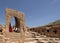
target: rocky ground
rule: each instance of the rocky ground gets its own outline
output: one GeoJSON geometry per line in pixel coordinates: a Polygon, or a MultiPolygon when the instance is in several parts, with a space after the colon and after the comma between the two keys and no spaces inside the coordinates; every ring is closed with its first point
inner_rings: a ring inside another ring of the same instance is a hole
{"type": "MultiPolygon", "coordinates": [[[[32,32],[30,31],[30,32],[27,32],[25,33],[26,38],[24,43],[60,43],[60,39],[59,38],[50,38],[50,37],[46,37],[45,35],[41,35],[35,32],[32,32]]],[[[19,33],[17,35],[14,35],[14,37],[10,39],[10,38],[6,38],[5,36],[2,35],[0,35],[0,43],[20,43],[18,42],[18,39],[14,39],[15,36],[17,36],[19,33]],[[14,39],[14,40],[13,39],[14,39]]],[[[10,37],[12,36],[12,34],[10,34],[11,36],[10,37]]]]}
{"type": "Polygon", "coordinates": [[[44,36],[46,35],[41,35],[37,33],[33,32],[27,32],[26,35],[27,33],[26,37],[27,35],[26,40],[26,42],[24,43],[60,43],[60,39],[58,38],[53,38],[44,36]]]}

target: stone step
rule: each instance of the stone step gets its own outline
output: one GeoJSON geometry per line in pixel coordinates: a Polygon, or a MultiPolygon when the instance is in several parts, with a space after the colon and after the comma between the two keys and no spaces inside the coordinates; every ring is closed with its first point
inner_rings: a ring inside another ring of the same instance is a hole
{"type": "Polygon", "coordinates": [[[43,43],[53,42],[60,43],[60,40],[57,38],[27,38],[25,39],[29,42],[30,41],[36,40],[38,42],[45,42],[43,43]]]}
{"type": "Polygon", "coordinates": [[[27,42],[23,42],[26,43],[37,43],[37,41],[29,41],[27,42]]]}

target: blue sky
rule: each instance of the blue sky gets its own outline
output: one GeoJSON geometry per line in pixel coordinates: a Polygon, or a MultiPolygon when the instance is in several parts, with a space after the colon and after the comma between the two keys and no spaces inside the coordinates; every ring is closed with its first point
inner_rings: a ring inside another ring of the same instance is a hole
{"type": "MultiPolygon", "coordinates": [[[[5,14],[5,8],[9,8],[21,11],[25,14],[26,24],[26,26],[30,27],[41,26],[47,24],[56,20],[60,19],[60,0],[0,0],[0,24],[6,24],[5,17],[6,19],[5,14]]],[[[12,21],[12,25],[14,21],[14,20],[13,18],[12,21]]]]}

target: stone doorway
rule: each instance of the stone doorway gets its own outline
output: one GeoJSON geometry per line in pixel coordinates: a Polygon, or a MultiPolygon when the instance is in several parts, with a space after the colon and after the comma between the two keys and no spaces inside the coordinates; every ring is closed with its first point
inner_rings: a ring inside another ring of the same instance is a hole
{"type": "Polygon", "coordinates": [[[9,25],[9,32],[12,28],[12,32],[14,32],[19,33],[20,31],[20,22],[19,18],[15,17],[12,17],[12,19],[9,25]],[[10,28],[11,28],[11,29],[10,30],[10,28]]]}
{"type": "Polygon", "coordinates": [[[25,37],[25,31],[27,31],[25,24],[25,18],[23,13],[18,11],[7,8],[6,9],[6,37],[10,37],[9,38],[14,40],[15,39],[19,39],[20,43],[24,43],[25,37]],[[20,31],[17,35],[17,33],[10,33],[9,30],[9,26],[11,22],[12,17],[16,18],[15,19],[15,24],[16,26],[15,27],[19,28],[19,32],[20,31]],[[14,37],[14,38],[13,39],[13,37],[14,37]]]}
{"type": "Polygon", "coordinates": [[[10,9],[6,9],[6,31],[9,32],[8,29],[9,31],[9,25],[11,22],[12,17],[16,18],[15,19],[15,24],[18,29],[19,26],[20,30],[25,30],[26,26],[25,25],[25,19],[23,13],[15,10],[10,9]]]}

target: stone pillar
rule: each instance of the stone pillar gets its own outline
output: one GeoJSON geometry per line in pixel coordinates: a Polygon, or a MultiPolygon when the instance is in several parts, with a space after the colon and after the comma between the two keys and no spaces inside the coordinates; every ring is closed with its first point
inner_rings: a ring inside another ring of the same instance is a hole
{"type": "Polygon", "coordinates": [[[25,35],[24,37],[23,25],[23,21],[21,19],[20,24],[20,36],[21,34],[20,38],[20,40],[21,38],[20,43],[24,43],[24,39],[25,35]]]}
{"type": "Polygon", "coordinates": [[[7,34],[9,31],[9,27],[11,19],[10,15],[9,17],[8,15],[6,18],[6,30],[7,34]]]}

